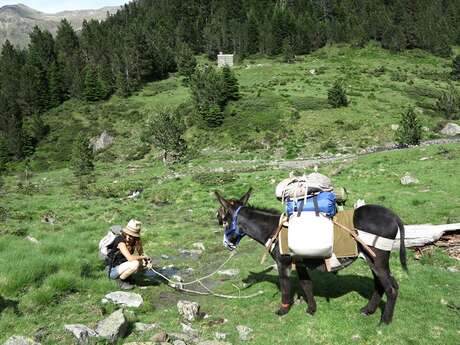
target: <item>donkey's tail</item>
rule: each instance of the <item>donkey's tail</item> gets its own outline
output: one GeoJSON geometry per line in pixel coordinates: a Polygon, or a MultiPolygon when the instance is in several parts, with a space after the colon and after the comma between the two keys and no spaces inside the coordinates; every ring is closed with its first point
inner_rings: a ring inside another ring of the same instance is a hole
{"type": "Polygon", "coordinates": [[[402,266],[403,269],[407,272],[408,272],[405,243],[404,244],[405,236],[405,230],[404,225],[402,221],[399,217],[397,217],[397,221],[399,229],[400,235],[400,262],[402,266]]]}

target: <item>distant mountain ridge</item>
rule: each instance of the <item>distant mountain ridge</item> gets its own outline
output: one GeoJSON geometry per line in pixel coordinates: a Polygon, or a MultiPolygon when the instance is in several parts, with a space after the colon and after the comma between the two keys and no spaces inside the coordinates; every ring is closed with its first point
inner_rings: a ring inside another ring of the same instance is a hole
{"type": "Polygon", "coordinates": [[[80,30],[84,19],[92,19],[101,20],[105,19],[108,13],[113,14],[121,7],[104,7],[99,9],[95,9],[68,11],[64,11],[53,14],[44,13],[22,4],[15,5],[6,5],[0,8],[0,44],[4,43],[7,38],[11,43],[23,47],[27,45],[29,41],[29,34],[36,25],[42,29],[48,30],[54,35],[56,32],[60,21],[65,18],[71,23],[75,30],[80,30]]]}

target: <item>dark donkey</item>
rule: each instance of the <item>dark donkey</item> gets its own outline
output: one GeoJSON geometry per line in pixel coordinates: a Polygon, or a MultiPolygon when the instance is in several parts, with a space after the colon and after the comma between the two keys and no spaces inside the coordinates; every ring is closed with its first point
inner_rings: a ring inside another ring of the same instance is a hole
{"type": "MultiPolygon", "coordinates": [[[[219,193],[215,192],[217,199],[221,205],[218,211],[218,222],[225,227],[224,240],[224,245],[231,250],[235,249],[241,238],[247,235],[263,245],[277,229],[279,222],[280,214],[274,211],[259,209],[247,205],[251,193],[251,189],[240,199],[225,200],[219,193]]],[[[399,287],[391,273],[389,265],[390,251],[383,250],[370,246],[377,257],[370,257],[358,243],[359,250],[364,256],[372,271],[374,279],[374,290],[368,304],[360,310],[365,315],[372,315],[376,310],[385,292],[387,301],[380,321],[388,325],[392,320],[399,287]]],[[[314,266],[314,259],[293,260],[291,256],[280,254],[278,242],[271,253],[271,255],[277,264],[279,275],[282,303],[276,314],[281,315],[287,314],[292,304],[289,273],[294,262],[300,283],[308,306],[306,312],[312,315],[316,312],[316,304],[313,292],[313,285],[307,269],[314,266]]],[[[353,220],[355,228],[389,239],[395,239],[399,228],[400,234],[400,261],[403,269],[407,271],[406,258],[404,243],[404,227],[400,218],[389,209],[376,205],[364,205],[355,210],[353,220]]]]}

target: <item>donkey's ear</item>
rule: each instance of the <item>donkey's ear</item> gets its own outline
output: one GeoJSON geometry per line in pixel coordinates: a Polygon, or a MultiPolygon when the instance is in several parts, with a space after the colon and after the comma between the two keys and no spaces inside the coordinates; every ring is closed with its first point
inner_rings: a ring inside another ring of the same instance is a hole
{"type": "Polygon", "coordinates": [[[247,191],[245,195],[244,195],[240,198],[240,202],[244,205],[246,205],[251,195],[253,189],[252,188],[251,186],[248,191],[247,191]]]}
{"type": "Polygon", "coordinates": [[[231,204],[226,200],[222,197],[218,191],[214,191],[215,196],[218,201],[222,206],[225,210],[231,209],[231,204]]]}

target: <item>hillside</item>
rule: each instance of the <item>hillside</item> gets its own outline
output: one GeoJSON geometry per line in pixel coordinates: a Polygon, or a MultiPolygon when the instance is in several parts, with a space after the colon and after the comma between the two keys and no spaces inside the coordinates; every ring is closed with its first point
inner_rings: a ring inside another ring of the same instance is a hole
{"type": "MultiPolygon", "coordinates": [[[[320,171],[332,177],[334,185],[346,187],[350,191],[349,209],[358,198],[392,208],[408,224],[460,222],[460,180],[456,177],[460,159],[460,143],[443,144],[356,156],[366,148],[394,142],[394,127],[408,106],[413,106],[423,129],[423,139],[443,138],[439,131],[447,121],[434,105],[441,91],[448,87],[450,60],[417,50],[394,55],[372,43],[360,49],[345,45],[329,45],[309,55],[297,57],[295,63],[283,63],[280,58],[254,57],[238,62],[234,69],[240,85],[241,98],[226,105],[224,122],[220,128],[204,129],[194,124],[191,111],[185,119],[188,127],[185,137],[189,149],[183,162],[165,166],[161,160],[161,151],[141,140],[147,118],[163,106],[190,108],[190,90],[181,83],[182,77],[172,73],[167,79],[150,83],[128,98],[114,96],[103,102],[67,101],[46,113],[43,118],[51,130],[27,161],[10,164],[0,193],[0,344],[13,335],[35,336],[43,344],[73,344],[76,340],[63,328],[67,324],[83,324],[93,328],[118,307],[101,301],[105,294],[118,290],[113,282],[108,280],[102,264],[97,257],[97,243],[111,226],[136,218],[144,222],[143,244],[158,266],[173,265],[186,282],[214,271],[230,254],[222,245],[222,231],[216,220],[217,203],[212,192],[218,188],[226,197],[239,197],[251,187],[255,188],[250,204],[282,211],[282,206],[273,196],[276,183],[290,173],[291,167],[272,163],[304,158],[336,157],[336,162],[320,164],[320,171]],[[105,130],[114,137],[114,144],[96,155],[94,177],[82,183],[72,175],[69,164],[74,138],[79,131],[95,137],[105,130]],[[344,81],[350,102],[349,107],[331,108],[327,102],[327,92],[337,78],[344,81]],[[183,254],[199,242],[205,249],[198,259],[183,254]],[[416,177],[420,183],[402,186],[399,179],[407,172],[416,177]],[[135,190],[142,191],[137,198],[129,198],[135,190]]],[[[359,313],[372,292],[372,274],[362,259],[335,275],[312,272],[318,311],[314,317],[305,314],[306,305],[298,300],[288,315],[281,318],[274,314],[280,299],[277,276],[270,259],[264,264],[259,263],[264,248],[244,237],[235,256],[225,268],[239,269],[234,277],[219,276],[206,280],[206,284],[221,293],[246,295],[262,291],[262,295],[246,300],[233,300],[182,294],[163,285],[134,288],[145,300],[141,308],[125,310],[129,323],[128,335],[117,343],[149,342],[158,331],[181,332],[183,327],[175,304],[180,300],[198,301],[209,318],[190,323],[202,339],[214,339],[217,332],[227,334],[226,340],[232,344],[375,344],[376,338],[383,344],[457,344],[460,321],[458,313],[460,263],[438,248],[426,250],[420,259],[408,250],[409,275],[402,270],[395,252],[391,258],[392,272],[401,286],[393,324],[387,327],[377,327],[381,310],[366,318],[359,313]],[[253,329],[249,342],[241,342],[236,325],[245,325],[253,329]],[[156,329],[145,332],[134,331],[136,321],[157,324],[156,329]]],[[[200,55],[199,64],[213,63],[200,55]]],[[[299,289],[293,273],[294,293],[299,289]]],[[[298,166],[295,172],[311,171],[298,166]]]]}
{"type": "Polygon", "coordinates": [[[101,20],[105,19],[108,13],[114,13],[120,8],[116,7],[105,7],[98,9],[67,11],[60,12],[53,14],[49,14],[38,11],[21,4],[16,5],[7,5],[0,8],[0,44],[2,45],[8,39],[14,45],[18,45],[22,47],[28,46],[29,38],[29,34],[36,25],[43,30],[47,30],[54,34],[56,33],[60,21],[65,18],[70,22],[75,30],[80,30],[84,19],[88,20],[92,19],[101,20]]]}

